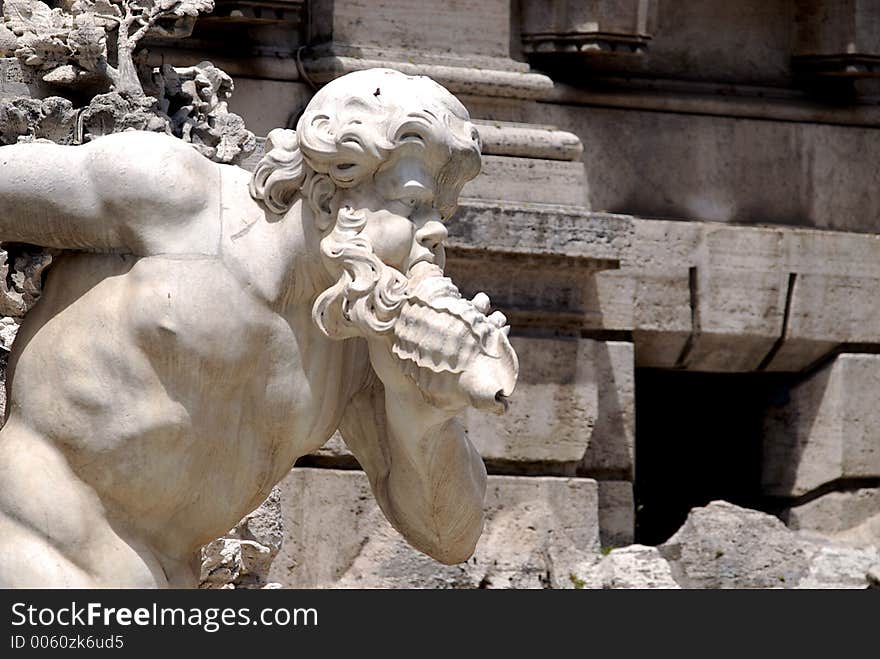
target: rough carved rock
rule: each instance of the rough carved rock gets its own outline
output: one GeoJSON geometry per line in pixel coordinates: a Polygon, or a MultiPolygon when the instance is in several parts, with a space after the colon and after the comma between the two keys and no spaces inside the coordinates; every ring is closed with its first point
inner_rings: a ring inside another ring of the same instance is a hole
{"type": "Polygon", "coordinates": [[[674,579],[684,588],[865,588],[868,584],[866,575],[870,567],[880,559],[880,549],[873,547],[854,547],[800,534],[790,530],[778,519],[768,514],[739,507],[723,501],[715,501],[705,507],[693,509],[684,524],[675,535],[659,547],[660,552],[670,563],[674,579]]]}
{"type": "Polygon", "coordinates": [[[138,73],[136,48],[146,35],[184,37],[190,34],[196,15],[213,10],[213,0],[78,0],[58,3],[53,7],[38,0],[6,0],[2,9],[6,32],[0,35],[7,51],[12,50],[8,32],[16,37],[14,53],[24,64],[41,71],[43,81],[57,85],[72,86],[85,84],[108,87],[117,92],[143,95],[143,88],[138,73]],[[107,42],[115,33],[116,48],[108,51],[107,42]],[[115,65],[110,62],[110,55],[115,57],[115,65]]]}
{"type": "Polygon", "coordinates": [[[144,65],[145,51],[137,46],[145,35],[183,37],[189,34],[197,14],[213,11],[213,0],[78,0],[53,7],[38,0],[5,0],[0,28],[0,56],[15,55],[23,66],[36,71],[42,81],[63,93],[75,92],[77,96],[94,97],[87,107],[74,110],[71,101],[53,97],[43,100],[23,98],[0,102],[0,144],[43,138],[59,143],[82,143],[101,135],[133,129],[166,132],[193,144],[204,156],[221,163],[239,163],[255,150],[255,136],[247,130],[241,117],[228,111],[227,102],[234,88],[231,78],[208,62],[176,69],[168,65],[155,70],[144,65]],[[107,39],[115,32],[116,47],[108,50],[107,39]],[[114,55],[115,65],[107,59],[114,55]]]}
{"type": "MultiPolygon", "coordinates": [[[[21,319],[36,302],[41,293],[42,283],[41,279],[43,271],[52,263],[52,250],[45,251],[34,249],[16,249],[11,246],[0,246],[0,315],[21,319]]],[[[8,350],[10,346],[4,342],[0,347],[8,350]]]]}
{"type": "Polygon", "coordinates": [[[63,144],[71,143],[77,114],[70,100],[55,96],[44,99],[18,98],[7,101],[0,101],[0,144],[12,144],[18,142],[25,142],[41,139],[63,144]]]}
{"type": "Polygon", "coordinates": [[[574,572],[570,578],[575,588],[608,589],[677,589],[682,588],[673,578],[669,564],[662,556],[656,547],[635,544],[630,546],[613,550],[599,562],[583,572],[583,577],[574,572]]]}
{"type": "Polygon", "coordinates": [[[268,581],[268,574],[271,563],[281,548],[283,537],[283,522],[281,512],[281,496],[277,486],[261,506],[241,520],[227,535],[211,542],[201,550],[200,588],[209,589],[256,588],[274,588],[279,586],[268,581]]]}
{"type": "Polygon", "coordinates": [[[509,589],[571,588],[570,575],[598,555],[597,483],[590,479],[534,477],[489,476],[485,507],[487,521],[473,557],[465,563],[443,566],[416,551],[384,520],[371,495],[366,476],[360,471],[296,468],[281,484],[286,525],[284,549],[272,568],[272,578],[291,588],[356,588],[509,589]]]}

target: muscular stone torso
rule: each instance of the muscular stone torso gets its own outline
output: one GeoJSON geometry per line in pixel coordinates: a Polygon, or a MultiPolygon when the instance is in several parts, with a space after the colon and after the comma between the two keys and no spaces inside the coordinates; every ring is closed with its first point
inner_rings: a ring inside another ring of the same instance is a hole
{"type": "Polygon", "coordinates": [[[96,492],[108,510],[136,523],[135,533],[171,554],[221,535],[245,514],[257,506],[298,457],[322,444],[337,427],[346,396],[341,383],[347,345],[319,338],[306,305],[282,317],[249,292],[215,256],[143,256],[67,254],[51,268],[43,298],[27,318],[16,341],[10,365],[10,418],[19,417],[63,452],[75,475],[96,492]]]}

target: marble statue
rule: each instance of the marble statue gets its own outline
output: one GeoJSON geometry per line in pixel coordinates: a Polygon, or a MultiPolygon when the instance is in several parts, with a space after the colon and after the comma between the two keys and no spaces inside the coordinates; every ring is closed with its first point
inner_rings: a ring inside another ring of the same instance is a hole
{"type": "Polygon", "coordinates": [[[502,413],[516,382],[518,365],[501,312],[490,313],[487,295],[466,300],[443,274],[445,227],[463,185],[480,171],[479,137],[462,104],[435,81],[378,68],[342,76],[316,93],[294,130],[273,130],[255,172],[213,162],[182,141],[163,134],[136,131],[104,136],[79,147],[27,142],[0,148],[0,240],[61,249],[47,272],[43,295],[24,320],[10,354],[7,417],[0,444],[0,587],[188,587],[197,583],[196,551],[258,506],[299,457],[319,448],[338,428],[368,476],[377,501],[392,525],[416,548],[449,565],[469,558],[482,531],[486,471],[455,417],[467,406],[502,413]]]}

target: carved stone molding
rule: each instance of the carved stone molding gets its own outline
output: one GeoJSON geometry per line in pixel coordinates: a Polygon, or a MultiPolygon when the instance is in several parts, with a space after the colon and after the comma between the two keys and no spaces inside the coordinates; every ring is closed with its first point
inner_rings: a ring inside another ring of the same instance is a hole
{"type": "Polygon", "coordinates": [[[607,54],[639,54],[645,51],[651,38],[651,0],[524,0],[521,5],[522,39],[523,50],[527,54],[569,55],[602,53],[607,54]]]}
{"type": "Polygon", "coordinates": [[[523,99],[537,99],[549,93],[553,87],[553,81],[547,76],[537,73],[496,69],[482,69],[460,66],[420,63],[410,61],[378,60],[332,55],[304,58],[303,63],[310,79],[317,84],[323,84],[349,72],[379,67],[392,68],[408,75],[424,75],[434,79],[454,93],[481,96],[523,99]]]}
{"type": "Polygon", "coordinates": [[[794,4],[796,8],[794,38],[793,65],[800,73],[826,77],[880,77],[880,5],[875,2],[860,0],[802,0],[794,4]]]}
{"type": "Polygon", "coordinates": [[[302,24],[305,7],[305,0],[216,0],[214,11],[199,22],[205,23],[222,22],[230,24],[234,23],[257,24],[284,24],[290,26],[302,24]]]}
{"type": "Polygon", "coordinates": [[[476,120],[475,124],[480,134],[483,154],[545,159],[549,160],[578,161],[583,153],[583,144],[575,134],[559,130],[554,127],[508,122],[476,120]]]}

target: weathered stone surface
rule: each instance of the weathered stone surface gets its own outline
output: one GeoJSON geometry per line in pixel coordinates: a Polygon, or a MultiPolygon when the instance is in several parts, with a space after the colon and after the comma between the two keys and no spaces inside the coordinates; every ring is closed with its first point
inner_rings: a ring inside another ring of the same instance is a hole
{"type": "Polygon", "coordinates": [[[419,51],[429,50],[447,53],[467,52],[476,55],[505,57],[509,54],[510,32],[510,4],[502,0],[488,0],[481,2],[470,0],[455,5],[433,4],[424,6],[404,0],[383,0],[366,2],[362,0],[337,0],[334,4],[332,17],[323,18],[332,21],[333,38],[338,42],[419,51]]]}
{"type": "Polygon", "coordinates": [[[594,281],[582,287],[583,324],[590,329],[632,330],[638,366],[717,371],[749,371],[758,368],[774,347],[775,353],[766,368],[772,371],[798,371],[806,368],[841,343],[880,343],[880,302],[873,293],[880,279],[880,236],[838,233],[795,228],[738,227],[632,218],[631,238],[621,254],[620,269],[589,274],[594,281]],[[789,299],[788,323],[783,331],[784,310],[789,299]]]}
{"type": "Polygon", "coordinates": [[[584,187],[584,163],[566,161],[491,155],[485,155],[483,159],[483,167],[479,176],[463,188],[462,195],[466,198],[489,200],[503,200],[507,202],[536,203],[578,206],[586,208],[586,191],[584,187]]]}
{"type": "Polygon", "coordinates": [[[582,572],[573,576],[572,580],[576,588],[605,589],[678,589],[682,587],[673,579],[669,564],[656,547],[635,544],[630,546],[613,550],[599,562],[591,566],[582,568],[582,572]]]}
{"type": "MultiPolygon", "coordinates": [[[[859,489],[829,493],[807,502],[787,509],[782,516],[790,529],[814,531],[830,535],[842,534],[864,525],[876,516],[880,516],[880,488],[859,488],[859,489]]],[[[880,533],[873,542],[880,547],[880,533]]]]}
{"type": "MultiPolygon", "coordinates": [[[[551,472],[577,467],[580,473],[598,477],[628,479],[632,477],[634,460],[634,429],[635,417],[632,343],[582,339],[513,337],[510,342],[520,357],[520,377],[507,413],[500,416],[469,410],[462,416],[468,437],[489,464],[502,464],[516,470],[516,463],[527,465],[539,464],[551,472]]],[[[341,437],[337,434],[313,455],[342,464],[351,464],[352,458],[341,437]]],[[[609,486],[609,510],[626,508],[622,500],[628,496],[631,508],[631,485],[621,480],[621,485],[609,486]],[[623,491],[628,484],[630,488],[627,496],[623,491]]],[[[610,526],[612,536],[621,540],[632,523],[622,520],[610,526]]]]}
{"type": "Polygon", "coordinates": [[[507,414],[502,417],[469,412],[464,417],[469,437],[485,459],[526,462],[584,462],[585,467],[631,474],[634,445],[634,391],[631,344],[618,342],[602,342],[584,339],[520,338],[511,341],[521,358],[521,376],[507,414]]]}
{"type": "Polygon", "coordinates": [[[481,150],[484,155],[498,155],[552,160],[573,161],[579,160],[583,152],[583,146],[576,135],[547,126],[533,125],[498,121],[484,122],[476,121],[475,124],[479,132],[481,141],[481,150]]]}
{"type": "Polygon", "coordinates": [[[836,479],[880,476],[880,445],[877,441],[876,429],[880,426],[880,411],[874,395],[880,385],[880,355],[862,354],[841,354],[831,363],[790,389],[787,403],[769,409],[765,423],[763,486],[767,493],[779,496],[800,496],[836,479]]]}
{"type": "Polygon", "coordinates": [[[461,202],[458,212],[448,222],[450,251],[472,250],[484,254],[495,252],[522,256],[585,259],[611,262],[614,266],[627,252],[633,240],[632,218],[589,212],[581,209],[550,204],[528,204],[466,199],[461,202]]]}
{"type": "MultiPolygon", "coordinates": [[[[874,232],[874,220],[880,212],[880,195],[869,193],[880,172],[876,141],[871,139],[874,126],[838,126],[806,121],[771,121],[658,111],[647,108],[592,108],[541,103],[528,120],[576,133],[585,146],[585,172],[590,208],[615,213],[659,217],[752,224],[766,223],[808,226],[816,228],[874,232]]],[[[653,107],[662,110],[659,101],[653,107]]]]}
{"type": "Polygon", "coordinates": [[[682,528],[660,547],[661,554],[672,564],[673,573],[678,583],[690,588],[777,588],[796,584],[807,574],[808,556],[804,548],[793,542],[794,536],[778,519],[763,513],[738,507],[723,501],[716,501],[703,508],[693,508],[682,528]]]}
{"type": "Polygon", "coordinates": [[[313,94],[313,90],[306,83],[251,78],[235,76],[235,92],[229,100],[229,110],[245,118],[249,129],[259,136],[264,136],[276,128],[292,125],[291,120],[295,121],[313,94]],[[272,103],[266,100],[272,98],[272,103]]]}
{"type": "Polygon", "coordinates": [[[570,578],[577,566],[597,555],[599,544],[597,484],[594,480],[569,478],[489,476],[486,504],[486,524],[473,558],[465,564],[444,566],[414,551],[381,516],[363,472],[297,468],[281,483],[286,538],[280,557],[274,561],[269,578],[288,587],[452,588],[523,588],[572,587],[570,578]]]}
{"type": "Polygon", "coordinates": [[[267,579],[271,563],[281,549],[283,538],[283,525],[280,490],[276,486],[265,501],[254,511],[241,520],[227,535],[208,544],[201,549],[200,587],[208,589],[263,588],[276,587],[267,579]]]}
{"type": "Polygon", "coordinates": [[[631,544],[634,540],[635,520],[635,508],[633,490],[633,483],[629,481],[598,480],[599,494],[599,512],[600,542],[603,547],[620,547],[631,544]]]}
{"type": "MultiPolygon", "coordinates": [[[[0,315],[15,318],[23,318],[29,309],[36,303],[42,292],[42,273],[52,262],[52,250],[42,250],[35,248],[16,249],[0,245],[0,315]]],[[[11,343],[4,339],[0,346],[9,351],[11,343]]],[[[4,331],[3,336],[9,336],[4,331]]]]}
{"type": "Polygon", "coordinates": [[[625,254],[619,271],[602,272],[596,275],[596,301],[599,313],[588,317],[590,326],[600,320],[603,328],[618,329],[628,326],[633,330],[638,366],[675,367],[706,371],[747,371],[756,369],[782,332],[787,280],[780,262],[782,234],[773,230],[635,219],[631,247],[625,254]]]}
{"type": "Polygon", "coordinates": [[[596,420],[579,468],[581,472],[599,477],[632,480],[633,476],[635,455],[635,406],[634,353],[633,344],[619,341],[593,341],[592,346],[592,358],[598,382],[596,420]]]}
{"type": "Polygon", "coordinates": [[[690,350],[681,355],[680,364],[688,369],[715,372],[756,370],[781,334],[786,293],[785,278],[779,258],[781,234],[774,231],[755,229],[747,231],[715,225],[705,225],[696,261],[696,284],[694,291],[697,303],[693,339],[690,350]]]}
{"type": "Polygon", "coordinates": [[[44,99],[36,99],[21,97],[0,101],[0,144],[12,144],[19,141],[48,140],[58,143],[70,143],[73,139],[76,114],[70,101],[56,96],[52,96],[44,99]]]}
{"type": "Polygon", "coordinates": [[[870,586],[870,568],[880,557],[880,549],[873,547],[858,548],[846,545],[825,545],[817,544],[810,558],[807,574],[796,584],[799,589],[863,589],[870,586]]]}
{"type": "Polygon", "coordinates": [[[880,298],[875,294],[880,282],[880,236],[870,235],[795,230],[784,233],[784,258],[787,270],[797,274],[792,293],[785,341],[769,365],[768,370],[799,371],[819,359],[840,343],[880,343],[880,298]]]}
{"type": "Polygon", "coordinates": [[[673,578],[684,588],[865,588],[868,584],[865,576],[870,566],[880,558],[880,550],[876,547],[858,548],[804,536],[786,528],[779,519],[761,512],[742,508],[723,501],[715,501],[705,507],[693,509],[684,524],[675,535],[659,547],[660,553],[671,563],[673,578]]]}

